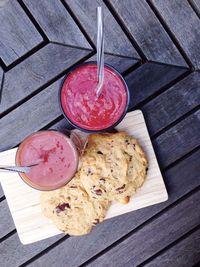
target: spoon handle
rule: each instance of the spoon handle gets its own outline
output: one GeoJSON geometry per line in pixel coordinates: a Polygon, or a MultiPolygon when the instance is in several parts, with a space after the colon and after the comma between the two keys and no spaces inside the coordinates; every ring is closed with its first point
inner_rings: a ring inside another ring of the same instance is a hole
{"type": "Polygon", "coordinates": [[[27,167],[15,166],[0,166],[0,171],[7,172],[7,171],[10,172],[10,171],[13,172],[22,173],[26,173],[30,171],[31,167],[27,167]]]}

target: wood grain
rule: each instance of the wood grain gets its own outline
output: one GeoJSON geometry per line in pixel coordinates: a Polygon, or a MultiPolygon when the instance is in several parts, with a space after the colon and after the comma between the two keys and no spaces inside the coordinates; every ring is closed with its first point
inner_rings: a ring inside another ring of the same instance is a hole
{"type": "Polygon", "coordinates": [[[102,0],[92,0],[94,1],[86,0],[81,1],[77,0],[67,0],[65,1],[69,6],[70,8],[76,16],[92,40],[95,45],[96,43],[96,26],[97,22],[96,17],[96,10],[97,6],[102,6],[104,14],[104,21],[105,29],[104,27],[105,41],[105,52],[124,56],[133,57],[139,59],[139,57],[136,51],[117,22],[110,12],[108,8],[107,8],[102,0]]]}
{"type": "Polygon", "coordinates": [[[167,250],[145,265],[145,267],[158,267],[163,266],[163,267],[167,266],[174,267],[197,267],[199,266],[200,244],[200,229],[197,229],[197,230],[167,250]],[[198,264],[195,266],[193,265],[198,264]]]}
{"type": "Polygon", "coordinates": [[[200,86],[199,88],[200,80],[200,72],[195,72],[185,78],[151,101],[142,107],[142,111],[144,112],[145,118],[148,123],[148,129],[150,132],[150,134],[154,134],[161,130],[165,127],[196,107],[200,104],[200,86]]]}
{"type": "Polygon", "coordinates": [[[134,107],[136,105],[140,103],[150,96],[158,92],[160,89],[186,72],[186,69],[178,68],[171,66],[153,63],[148,62],[126,76],[125,79],[128,85],[130,93],[130,103],[129,107],[130,109],[134,107]]]}
{"type": "Polygon", "coordinates": [[[0,34],[1,38],[0,47],[0,56],[6,65],[8,65],[29,51],[34,47],[42,42],[43,40],[41,36],[18,3],[17,1],[13,1],[9,0],[10,1],[2,1],[0,8],[0,34]]]}
{"type": "Polygon", "coordinates": [[[118,14],[119,14],[120,18],[127,28],[130,33],[136,41],[140,48],[143,52],[148,60],[161,62],[167,64],[182,66],[186,66],[186,64],[176,47],[171,40],[149,6],[145,0],[139,0],[141,1],[133,0],[126,0],[122,1],[118,0],[108,0],[112,5],[118,14]]]}
{"type": "Polygon", "coordinates": [[[37,52],[19,64],[14,68],[5,73],[5,77],[2,94],[2,98],[0,108],[0,113],[11,107],[21,100],[40,88],[42,86],[43,86],[52,79],[75,63],[80,60],[85,56],[89,54],[89,51],[55,44],[49,44],[37,52]]]}
{"type": "MultiPolygon", "coordinates": [[[[39,198],[40,192],[30,187],[23,182],[16,173],[6,173],[1,175],[1,183],[6,196],[20,239],[22,243],[27,244],[52,236],[59,233],[55,226],[46,218],[42,214],[39,203],[39,198]],[[20,191],[20,197],[18,196],[20,191]]],[[[110,218],[125,213],[144,207],[165,201],[167,198],[167,193],[163,181],[148,134],[142,114],[139,110],[134,112],[128,113],[125,118],[117,127],[118,130],[124,130],[131,135],[135,136],[143,147],[146,152],[149,163],[149,168],[146,180],[141,189],[139,189],[131,200],[127,205],[121,205],[114,202],[108,211],[106,218],[110,218]]],[[[13,165],[15,161],[15,153],[16,149],[2,152],[0,159],[1,165],[13,165]]]]}
{"type": "Polygon", "coordinates": [[[160,166],[165,167],[172,163],[195,148],[200,145],[200,109],[194,113],[161,135],[153,141],[154,147],[159,160],[160,166]]]}
{"type": "Polygon", "coordinates": [[[50,41],[54,41],[62,43],[67,45],[76,46],[84,48],[91,48],[91,47],[78,27],[75,22],[60,1],[54,0],[48,1],[50,0],[39,0],[36,6],[35,0],[24,0],[24,2],[40,26],[47,36],[50,41]]]}
{"type": "Polygon", "coordinates": [[[132,267],[137,266],[149,257],[153,255],[186,233],[191,229],[199,225],[200,217],[199,207],[200,203],[200,190],[193,194],[193,195],[182,201],[169,210],[168,210],[156,219],[149,224],[138,231],[134,233],[119,244],[111,249],[87,266],[119,266],[123,266],[132,267]],[[187,210],[187,216],[185,211],[187,210]],[[140,246],[137,244],[142,244],[140,246]]]}
{"type": "MultiPolygon", "coordinates": [[[[169,195],[168,201],[162,203],[154,206],[149,207],[119,216],[112,219],[108,220],[97,226],[95,228],[91,233],[83,237],[76,237],[70,238],[58,245],[54,248],[35,261],[31,266],[43,266],[46,264],[52,266],[56,266],[56,258],[59,257],[61,263],[65,266],[70,264],[70,267],[79,266],[111,245],[115,242],[119,242],[120,238],[132,231],[139,232],[139,226],[143,224],[153,216],[157,214],[164,209],[195,188],[200,185],[200,178],[199,174],[200,170],[200,150],[178,164],[164,173],[165,182],[169,195]],[[68,253],[63,253],[63,251],[68,251],[68,253]]],[[[162,230],[157,232],[152,228],[150,231],[155,235],[159,235],[162,230]]],[[[141,243],[137,243],[135,247],[139,250],[141,247],[141,243]]]]}
{"type": "Polygon", "coordinates": [[[171,31],[178,41],[184,51],[197,69],[200,69],[200,49],[199,45],[200,39],[200,30],[199,32],[200,25],[200,21],[198,17],[195,13],[192,8],[189,4],[187,0],[178,1],[164,0],[151,0],[151,1],[157,9],[167,24],[171,31]]]}
{"type": "Polygon", "coordinates": [[[16,267],[21,265],[22,263],[35,256],[43,250],[47,248],[61,238],[61,236],[57,236],[38,242],[34,244],[28,245],[25,246],[21,244],[17,234],[15,234],[8,238],[0,244],[0,256],[1,254],[0,261],[0,266],[7,267],[16,267]]]}
{"type": "Polygon", "coordinates": [[[10,211],[7,203],[6,200],[4,200],[0,202],[1,219],[0,228],[0,239],[8,234],[13,230],[15,229],[15,227],[10,211]]]}

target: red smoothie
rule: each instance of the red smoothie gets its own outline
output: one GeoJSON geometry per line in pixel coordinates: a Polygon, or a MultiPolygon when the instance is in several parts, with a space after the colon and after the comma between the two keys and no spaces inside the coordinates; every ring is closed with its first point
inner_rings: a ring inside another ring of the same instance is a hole
{"type": "Polygon", "coordinates": [[[104,83],[100,97],[96,100],[97,74],[97,65],[94,63],[87,63],[89,64],[84,64],[78,67],[68,74],[62,86],[60,98],[62,108],[65,115],[71,123],[80,128],[91,131],[105,130],[111,127],[120,120],[125,113],[128,103],[128,91],[125,83],[118,73],[108,66],[105,66],[104,71],[104,83]]]}
{"type": "Polygon", "coordinates": [[[30,172],[24,174],[20,174],[23,180],[33,187],[40,190],[52,190],[57,188],[63,185],[69,181],[73,176],[77,170],[78,160],[78,156],[75,148],[73,144],[70,139],[63,134],[59,132],[55,131],[41,131],[31,135],[24,140],[20,145],[17,151],[16,158],[16,164],[19,166],[26,166],[33,165],[38,163],[38,165],[31,168],[30,172]]]}

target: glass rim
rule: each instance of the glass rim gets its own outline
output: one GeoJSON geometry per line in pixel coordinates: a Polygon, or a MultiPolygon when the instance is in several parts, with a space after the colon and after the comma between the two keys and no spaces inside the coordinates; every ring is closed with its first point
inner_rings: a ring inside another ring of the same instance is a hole
{"type": "Polygon", "coordinates": [[[76,124],[69,118],[68,117],[64,111],[63,106],[62,108],[61,94],[64,83],[70,73],[72,73],[74,70],[83,65],[88,65],[92,64],[94,65],[98,63],[95,61],[88,61],[86,62],[80,63],[75,66],[71,67],[67,72],[63,78],[61,83],[60,86],[58,94],[58,100],[60,109],[66,120],[74,127],[84,132],[89,133],[93,133],[104,132],[112,130],[115,127],[122,121],[126,114],[128,110],[130,99],[130,95],[129,91],[128,86],[125,80],[119,71],[111,65],[106,63],[104,63],[104,65],[113,71],[119,76],[123,83],[127,94],[126,107],[124,110],[124,111],[120,117],[115,123],[110,126],[109,127],[97,130],[92,130],[84,128],[76,124]]]}
{"type": "Polygon", "coordinates": [[[71,181],[77,171],[79,162],[79,156],[75,145],[69,137],[63,133],[58,130],[54,129],[49,129],[51,130],[40,130],[31,134],[24,138],[18,147],[15,156],[15,162],[16,166],[20,166],[19,161],[19,154],[22,148],[24,142],[25,142],[30,138],[33,136],[42,132],[55,132],[60,135],[64,136],[68,141],[72,147],[74,151],[75,155],[75,157],[77,160],[76,168],[74,173],[71,177],[66,180],[68,181],[64,181],[56,186],[53,186],[48,188],[44,186],[39,186],[31,181],[25,173],[18,173],[21,179],[29,186],[39,191],[50,191],[58,189],[67,184],[71,181]]]}

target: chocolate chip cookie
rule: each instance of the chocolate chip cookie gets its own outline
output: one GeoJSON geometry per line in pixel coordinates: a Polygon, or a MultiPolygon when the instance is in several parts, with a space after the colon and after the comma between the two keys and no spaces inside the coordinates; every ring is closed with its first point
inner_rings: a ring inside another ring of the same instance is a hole
{"type": "Polygon", "coordinates": [[[133,195],[138,187],[141,187],[145,179],[147,168],[147,160],[144,152],[136,140],[136,139],[123,132],[119,133],[111,134],[91,134],[89,137],[87,148],[82,158],[82,163],[80,171],[80,181],[90,197],[94,199],[112,201],[113,199],[122,203],[126,203],[129,201],[129,197],[133,195]]]}
{"type": "Polygon", "coordinates": [[[59,229],[67,234],[74,235],[82,235],[87,233],[91,231],[92,227],[103,220],[105,216],[107,210],[110,205],[110,202],[106,200],[100,201],[94,200],[96,199],[91,199],[83,187],[80,182],[79,173],[76,174],[76,175],[68,184],[61,188],[53,191],[42,192],[40,201],[42,210],[45,216],[51,219],[58,228],[59,229]]]}

